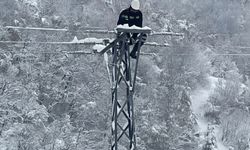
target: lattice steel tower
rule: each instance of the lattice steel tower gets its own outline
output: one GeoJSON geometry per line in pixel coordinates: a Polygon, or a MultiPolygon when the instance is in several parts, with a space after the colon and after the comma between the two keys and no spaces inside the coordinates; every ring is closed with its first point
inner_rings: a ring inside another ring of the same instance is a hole
{"type": "Polygon", "coordinates": [[[112,135],[111,150],[118,150],[121,145],[132,150],[136,150],[135,122],[133,95],[134,95],[138,65],[140,54],[140,50],[142,39],[143,34],[148,34],[152,31],[149,29],[127,29],[117,28],[118,33],[117,38],[104,49],[101,53],[102,54],[106,53],[111,47],[112,49],[112,108],[112,126],[111,124],[112,135]],[[138,40],[139,44],[137,53],[137,57],[135,61],[135,65],[131,65],[129,39],[128,34],[138,33],[138,40]]]}

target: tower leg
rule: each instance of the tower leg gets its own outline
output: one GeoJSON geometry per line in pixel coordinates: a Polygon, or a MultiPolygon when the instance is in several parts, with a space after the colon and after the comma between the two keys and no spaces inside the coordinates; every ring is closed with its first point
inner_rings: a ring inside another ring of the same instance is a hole
{"type": "Polygon", "coordinates": [[[131,66],[130,51],[128,43],[128,40],[126,36],[118,42],[120,45],[118,50],[116,46],[113,47],[113,60],[112,89],[112,141],[111,150],[118,150],[120,145],[124,144],[126,141],[128,144],[126,148],[129,148],[129,150],[136,150],[135,122],[134,115],[134,107],[133,98],[135,87],[136,78],[139,58],[141,42],[142,40],[142,34],[140,34],[138,48],[137,53],[138,51],[135,68],[133,76],[131,72],[132,68],[131,66]],[[119,97],[118,101],[118,94],[120,97],[125,90],[126,92],[125,96],[123,99],[119,97]],[[125,85],[125,89],[122,90],[119,85],[121,84],[125,85]]]}
{"type": "Polygon", "coordinates": [[[117,135],[117,78],[118,74],[117,69],[117,50],[116,45],[115,48],[114,46],[112,50],[113,56],[113,66],[112,83],[112,123],[111,127],[112,133],[112,137],[111,150],[118,150],[117,135]]]}

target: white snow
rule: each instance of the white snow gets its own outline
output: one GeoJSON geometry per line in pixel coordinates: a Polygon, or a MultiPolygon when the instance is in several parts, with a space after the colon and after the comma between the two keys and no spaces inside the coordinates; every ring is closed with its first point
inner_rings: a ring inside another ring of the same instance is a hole
{"type": "Polygon", "coordinates": [[[121,109],[118,105],[117,107],[117,114],[119,114],[121,110],[121,109]]]}
{"type": "Polygon", "coordinates": [[[31,27],[24,27],[10,26],[6,26],[2,28],[9,29],[7,28],[17,29],[30,30],[34,30],[49,31],[68,31],[68,29],[64,29],[50,28],[45,28],[31,27]]]}
{"type": "Polygon", "coordinates": [[[104,53],[104,60],[107,66],[108,66],[109,59],[108,58],[108,54],[106,53],[104,53]]]}
{"type": "Polygon", "coordinates": [[[106,46],[102,45],[99,44],[102,44],[104,39],[90,38],[81,39],[79,40],[75,35],[74,39],[69,43],[83,43],[81,44],[87,43],[85,44],[90,43],[96,44],[94,48],[94,49],[99,50],[99,48],[100,48],[104,49],[102,48],[106,46]]]}
{"type": "Polygon", "coordinates": [[[78,40],[76,36],[75,36],[73,40],[72,39],[72,43],[78,43],[78,40]]]}
{"type": "Polygon", "coordinates": [[[15,19],[14,21],[15,25],[18,25],[20,22],[19,21],[15,19]]]}
{"type": "MultiPolygon", "coordinates": [[[[207,124],[206,127],[202,126],[203,124],[204,126],[204,121],[205,121],[203,116],[204,114],[204,107],[207,103],[207,101],[214,90],[218,81],[218,79],[214,77],[208,77],[210,83],[208,87],[202,88],[204,87],[199,88],[196,90],[191,94],[192,106],[191,106],[193,111],[196,115],[197,117],[197,121],[200,122],[200,125],[199,125],[201,129],[207,129],[207,124]]],[[[200,130],[203,131],[205,130],[200,130]]]]}
{"type": "Polygon", "coordinates": [[[56,139],[55,143],[55,147],[59,149],[63,149],[65,146],[65,142],[64,141],[60,139],[56,139]]]}
{"type": "Polygon", "coordinates": [[[147,42],[147,44],[154,45],[158,45],[158,43],[154,42],[147,42]]]}
{"type": "MultiPolygon", "coordinates": [[[[93,47],[93,49],[97,51],[97,52],[101,52],[106,46],[105,46],[101,44],[95,44],[93,47]]],[[[105,59],[106,59],[106,58],[105,57],[105,59]]]]}
{"type": "Polygon", "coordinates": [[[50,24],[46,18],[41,18],[42,23],[46,25],[49,25],[50,24]]]}
{"type": "Polygon", "coordinates": [[[182,33],[168,32],[154,32],[154,31],[149,35],[168,35],[175,36],[179,36],[183,37],[185,35],[182,33]]]}
{"type": "Polygon", "coordinates": [[[179,24],[180,28],[187,30],[189,29],[187,28],[194,27],[196,26],[193,24],[189,24],[187,20],[177,20],[179,24]]]}
{"type": "Polygon", "coordinates": [[[154,124],[151,128],[153,132],[159,134],[160,128],[158,125],[154,124]]]}
{"type": "Polygon", "coordinates": [[[103,39],[91,38],[84,38],[86,39],[82,39],[77,42],[81,43],[103,43],[103,39]]]}
{"type": "Polygon", "coordinates": [[[134,150],[134,144],[133,144],[130,150],[134,150]]]}
{"type": "Polygon", "coordinates": [[[164,71],[164,69],[160,69],[157,65],[153,65],[152,67],[155,73],[160,74],[162,74],[160,73],[164,71]]]}
{"type": "Polygon", "coordinates": [[[115,130],[115,122],[113,120],[112,125],[112,130],[115,130]]]}
{"type": "Polygon", "coordinates": [[[38,5],[37,0],[23,0],[23,3],[37,7],[38,5]]]}
{"type": "Polygon", "coordinates": [[[159,44],[155,42],[147,42],[143,45],[154,46],[159,46],[166,47],[171,46],[167,43],[161,44],[159,44]]]}
{"type": "MultiPolygon", "coordinates": [[[[208,87],[201,87],[196,89],[198,90],[193,91],[191,95],[192,106],[191,107],[193,111],[196,116],[196,120],[199,128],[199,132],[202,134],[203,134],[207,131],[209,123],[204,116],[205,110],[207,109],[205,109],[208,105],[209,96],[213,93],[216,87],[216,84],[219,82],[217,78],[210,76],[209,78],[208,76],[209,83],[208,87]]],[[[221,130],[219,127],[215,126],[214,125],[215,138],[216,136],[217,144],[217,149],[220,150],[229,150],[223,144],[223,143],[221,140],[221,130]]]]}
{"type": "Polygon", "coordinates": [[[214,129],[215,135],[217,142],[217,149],[220,150],[229,150],[229,148],[228,148],[224,145],[222,139],[221,141],[222,133],[221,131],[223,130],[219,127],[217,125],[214,129]]]}
{"type": "Polygon", "coordinates": [[[96,102],[90,101],[92,102],[88,102],[87,105],[93,108],[97,106],[96,102]]]}
{"type": "Polygon", "coordinates": [[[112,80],[110,71],[109,66],[109,61],[108,54],[106,53],[104,53],[104,59],[107,71],[110,83],[111,87],[112,85],[112,80]]]}
{"type": "Polygon", "coordinates": [[[179,26],[183,29],[187,30],[188,28],[187,21],[185,20],[178,20],[179,26]]]}
{"type": "Polygon", "coordinates": [[[141,28],[141,27],[136,26],[134,25],[130,27],[129,26],[128,24],[123,24],[125,25],[119,25],[115,28],[118,29],[130,29],[143,30],[152,30],[152,29],[146,26],[141,28]]]}

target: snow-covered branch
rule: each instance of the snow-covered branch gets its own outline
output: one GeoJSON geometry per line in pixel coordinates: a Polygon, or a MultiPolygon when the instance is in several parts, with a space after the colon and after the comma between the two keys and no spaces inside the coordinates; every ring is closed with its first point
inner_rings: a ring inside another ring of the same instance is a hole
{"type": "Polygon", "coordinates": [[[29,30],[34,30],[49,31],[64,31],[65,32],[69,30],[65,28],[62,29],[54,28],[48,28],[34,27],[25,27],[11,26],[6,26],[2,28],[7,29],[14,29],[29,30]]]}

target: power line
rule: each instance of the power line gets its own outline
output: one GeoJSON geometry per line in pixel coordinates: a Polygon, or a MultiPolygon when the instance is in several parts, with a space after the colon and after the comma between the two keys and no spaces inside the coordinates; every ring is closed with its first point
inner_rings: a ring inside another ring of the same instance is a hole
{"type": "Polygon", "coordinates": [[[116,32],[115,31],[105,30],[85,30],[84,33],[90,33],[103,34],[116,34],[116,32]]]}
{"type": "Polygon", "coordinates": [[[61,31],[65,32],[69,30],[65,28],[61,29],[55,28],[46,28],[32,27],[25,27],[11,26],[6,26],[2,28],[7,29],[14,29],[29,30],[33,30],[48,31],[61,31]]]}
{"type": "Polygon", "coordinates": [[[227,46],[226,47],[224,46],[217,46],[213,48],[217,48],[230,49],[250,49],[250,47],[248,46],[229,46],[231,47],[227,46]]]}
{"type": "MultiPolygon", "coordinates": [[[[236,53],[232,54],[208,54],[211,56],[250,56],[250,54],[241,54],[236,53]]],[[[183,56],[196,56],[196,54],[171,54],[169,55],[183,56]]]]}
{"type": "Polygon", "coordinates": [[[0,41],[0,43],[9,44],[44,44],[59,45],[79,45],[77,44],[82,45],[92,45],[99,44],[103,44],[103,42],[93,42],[95,41],[91,42],[41,42],[25,41],[0,41]]]}
{"type": "MultiPolygon", "coordinates": [[[[33,30],[48,31],[57,31],[62,32],[73,31],[75,31],[67,28],[56,28],[40,27],[26,27],[10,26],[4,26],[3,29],[12,29],[27,30],[33,30]]],[[[104,28],[98,27],[81,27],[76,30],[101,30],[104,28]]]]}
{"type": "MultiPolygon", "coordinates": [[[[99,55],[99,53],[97,52],[91,51],[93,52],[89,51],[55,51],[57,52],[45,51],[29,52],[25,51],[27,52],[20,52],[20,51],[17,53],[22,54],[65,54],[82,55],[99,55]]],[[[217,53],[219,54],[213,53],[215,54],[209,54],[209,56],[240,56],[244,57],[243,56],[247,57],[250,56],[250,54],[241,54],[235,53],[227,54],[217,53]]],[[[193,54],[181,53],[183,54],[177,53],[171,53],[173,54],[169,54],[167,55],[176,56],[197,56],[197,54],[193,54]]],[[[142,52],[139,54],[146,56],[156,56],[159,54],[147,52],[142,52]]],[[[0,51],[0,53],[5,54],[3,53],[12,52],[16,52],[14,51],[0,51]]]]}
{"type": "MultiPolygon", "coordinates": [[[[42,44],[61,45],[88,45],[103,44],[105,43],[104,39],[102,42],[90,41],[83,41],[61,42],[44,42],[24,41],[0,41],[0,43],[11,44],[36,44],[42,44]]],[[[69,31],[69,30],[65,28],[65,29],[48,28],[28,27],[22,27],[8,26],[3,27],[6,29],[12,28],[17,29],[32,30],[51,31],[64,31],[62,32],[69,31]]],[[[153,42],[147,42],[143,45],[149,46],[160,47],[165,47],[172,48],[176,47],[183,48],[189,48],[189,46],[177,46],[165,44],[160,44],[153,42]]],[[[108,34],[112,34],[116,33],[115,31],[103,30],[99,30],[99,27],[92,27],[92,29],[98,29],[96,30],[86,30],[83,32],[88,33],[93,33],[108,34]]],[[[154,31],[149,35],[166,35],[181,36],[185,35],[183,33],[165,32],[154,32],[154,31]]],[[[218,46],[214,48],[233,49],[250,49],[250,47],[244,46],[234,46],[228,47],[222,46],[218,46]]],[[[239,54],[235,53],[237,54],[213,54],[211,55],[226,56],[249,56],[250,54],[239,54]]],[[[86,54],[83,52],[74,52],[70,51],[72,52],[66,52],[69,54],[86,54]]],[[[185,56],[192,55],[194,54],[171,54],[181,56],[181,55],[185,56]]],[[[56,52],[38,52],[41,53],[52,53],[54,54],[56,52]]]]}
{"type": "MultiPolygon", "coordinates": [[[[67,28],[58,28],[40,27],[28,27],[10,26],[4,26],[3,29],[12,29],[29,30],[33,30],[50,31],[59,31],[64,32],[71,31],[75,31],[75,30],[71,30],[67,28]]],[[[91,33],[108,34],[113,34],[117,33],[115,31],[105,30],[104,28],[100,27],[81,27],[77,29],[76,30],[86,30],[83,32],[87,33],[91,33]]],[[[184,36],[184,33],[166,32],[159,32],[151,31],[153,32],[149,35],[162,35],[179,36],[184,36]]],[[[243,33],[227,33],[209,32],[197,32],[201,34],[212,35],[234,35],[245,34],[243,33]]]]}
{"type": "MultiPolygon", "coordinates": [[[[35,27],[26,27],[10,26],[6,26],[2,28],[7,29],[13,29],[28,30],[32,30],[49,31],[58,31],[65,32],[69,31],[84,30],[84,33],[88,33],[105,34],[116,34],[116,31],[108,30],[104,29],[100,27],[83,27],[75,30],[71,30],[67,28],[60,28],[62,29],[56,28],[51,28],[35,27]]],[[[167,32],[161,32],[151,31],[153,32],[148,35],[155,36],[153,35],[158,35],[163,36],[161,35],[176,36],[184,36],[184,34],[183,33],[167,32]]]]}
{"type": "Polygon", "coordinates": [[[151,31],[153,32],[149,35],[162,35],[175,36],[184,36],[184,33],[180,33],[170,32],[157,32],[151,31]]]}
{"type": "Polygon", "coordinates": [[[233,32],[235,33],[231,33],[227,32],[229,33],[225,32],[224,33],[222,32],[205,32],[197,31],[198,34],[202,35],[207,34],[205,35],[209,35],[213,36],[211,35],[218,36],[218,35],[227,36],[237,35],[250,34],[245,32],[243,33],[239,32],[241,33],[237,33],[233,32]]]}
{"type": "MultiPolygon", "coordinates": [[[[104,42],[105,38],[103,41],[103,42],[90,41],[88,42],[84,41],[84,42],[79,41],[73,42],[41,42],[25,41],[0,41],[0,43],[9,44],[44,44],[59,45],[89,45],[102,44],[106,43],[104,42]]],[[[160,44],[153,42],[147,42],[143,45],[157,47],[172,47],[167,44],[160,44]]]]}
{"type": "MultiPolygon", "coordinates": [[[[80,42],[82,41],[72,42],[41,42],[25,41],[0,41],[0,43],[9,44],[43,44],[60,45],[91,45],[100,44],[104,44],[104,40],[103,42],[91,41],[87,41],[80,42]]],[[[166,43],[167,44],[160,44],[153,42],[147,42],[143,45],[155,47],[160,47],[177,48],[188,48],[191,46],[186,46],[170,45],[166,43]]],[[[246,46],[232,46],[228,47],[222,46],[216,46],[215,48],[214,46],[213,49],[217,48],[230,49],[250,49],[250,47],[246,46]]],[[[212,47],[208,47],[208,48],[212,48],[212,47]]]]}
{"type": "MultiPolygon", "coordinates": [[[[84,33],[89,33],[106,34],[114,34],[117,32],[113,31],[107,30],[101,27],[82,27],[75,29],[77,30],[71,29],[73,30],[66,28],[58,28],[40,27],[28,27],[10,26],[5,26],[1,28],[8,29],[12,29],[29,30],[33,30],[50,31],[58,31],[65,32],[69,31],[84,30],[84,33]]],[[[166,32],[161,32],[151,31],[153,32],[149,35],[160,35],[177,36],[184,36],[184,33],[166,32]]],[[[234,35],[247,34],[245,33],[228,33],[210,32],[197,32],[201,34],[212,35],[234,35]]]]}

